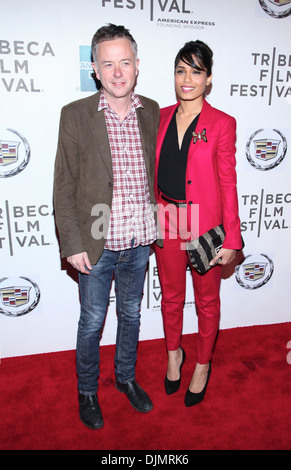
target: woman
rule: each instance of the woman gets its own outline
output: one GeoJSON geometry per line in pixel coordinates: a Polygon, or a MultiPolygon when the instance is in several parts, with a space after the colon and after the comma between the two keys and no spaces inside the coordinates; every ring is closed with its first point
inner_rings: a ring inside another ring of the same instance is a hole
{"type": "Polygon", "coordinates": [[[163,247],[156,246],[156,255],[162,294],[162,311],[166,345],[168,353],[168,365],[165,381],[166,392],[170,394],[178,391],[181,380],[181,370],[186,356],[181,343],[188,257],[185,247],[185,241],[203,234],[217,225],[223,223],[226,234],[222,248],[213,260],[213,267],[203,276],[191,268],[198,321],[197,361],[193,376],[185,396],[185,406],[191,406],[203,401],[211,370],[211,359],[219,325],[220,311],[220,300],[219,293],[221,277],[221,266],[229,263],[234,260],[237,250],[242,249],[236,185],[235,156],[236,123],[234,118],[210,106],[205,98],[205,88],[211,84],[212,76],[212,50],[205,44],[199,40],[188,42],[179,52],[175,60],[175,89],[179,102],[161,110],[157,149],[155,188],[157,201],[159,205],[159,220],[163,241],[163,247]],[[193,208],[199,209],[199,214],[193,208]]]}

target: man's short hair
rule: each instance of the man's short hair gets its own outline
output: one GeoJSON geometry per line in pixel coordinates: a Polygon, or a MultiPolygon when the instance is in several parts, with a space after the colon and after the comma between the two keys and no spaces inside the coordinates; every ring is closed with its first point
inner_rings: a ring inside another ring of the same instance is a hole
{"type": "Polygon", "coordinates": [[[137,44],[133,37],[130,33],[128,29],[121,25],[115,25],[110,23],[105,26],[99,28],[92,38],[91,49],[93,61],[97,64],[96,49],[97,45],[102,42],[119,38],[125,38],[129,39],[132,45],[133,51],[135,55],[135,58],[137,58],[137,44]]]}

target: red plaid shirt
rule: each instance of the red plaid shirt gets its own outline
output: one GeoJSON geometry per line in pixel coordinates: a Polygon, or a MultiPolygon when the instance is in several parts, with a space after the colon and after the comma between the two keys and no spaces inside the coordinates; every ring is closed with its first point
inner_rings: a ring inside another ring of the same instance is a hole
{"type": "Polygon", "coordinates": [[[114,251],[119,251],[131,248],[131,240],[134,239],[134,246],[150,244],[157,239],[157,231],[153,213],[150,203],[150,196],[141,140],[136,109],[142,105],[138,97],[133,93],[132,98],[132,108],[122,122],[117,115],[110,107],[101,89],[98,111],[104,110],[104,113],[107,129],[111,152],[114,184],[110,223],[105,248],[114,251]]]}

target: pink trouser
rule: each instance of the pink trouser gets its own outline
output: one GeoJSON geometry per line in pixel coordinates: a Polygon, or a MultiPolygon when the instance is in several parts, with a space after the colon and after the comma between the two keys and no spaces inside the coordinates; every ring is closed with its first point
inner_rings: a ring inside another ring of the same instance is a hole
{"type": "MultiPolygon", "coordinates": [[[[183,324],[183,313],[186,289],[186,269],[189,262],[187,252],[184,248],[185,244],[185,240],[178,234],[176,228],[171,227],[168,223],[163,228],[163,248],[156,246],[155,250],[162,295],[162,300],[161,304],[164,330],[167,350],[173,351],[180,348],[183,324]],[[172,238],[175,230],[176,230],[176,237],[172,238]]],[[[191,268],[194,290],[196,310],[198,321],[197,362],[204,364],[211,360],[213,350],[219,326],[220,314],[220,296],[219,296],[221,277],[221,268],[219,265],[212,268],[205,274],[201,275],[191,268]]],[[[186,214],[186,208],[178,211],[186,214]]]]}

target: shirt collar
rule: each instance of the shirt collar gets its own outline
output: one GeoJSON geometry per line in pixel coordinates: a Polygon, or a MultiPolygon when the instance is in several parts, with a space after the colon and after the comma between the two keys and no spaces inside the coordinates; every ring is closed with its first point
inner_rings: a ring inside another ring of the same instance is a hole
{"type": "MultiPolygon", "coordinates": [[[[104,94],[104,92],[103,87],[100,92],[100,100],[98,106],[98,111],[100,111],[106,109],[110,109],[110,107],[106,98],[104,94]]],[[[138,108],[143,107],[143,106],[138,96],[134,93],[132,93],[132,108],[138,108]]]]}

